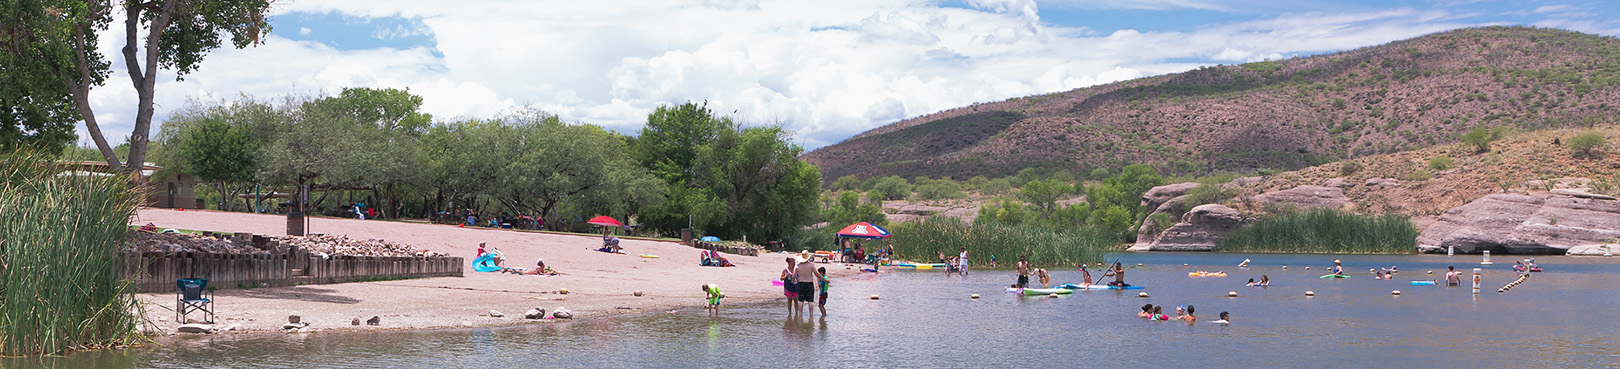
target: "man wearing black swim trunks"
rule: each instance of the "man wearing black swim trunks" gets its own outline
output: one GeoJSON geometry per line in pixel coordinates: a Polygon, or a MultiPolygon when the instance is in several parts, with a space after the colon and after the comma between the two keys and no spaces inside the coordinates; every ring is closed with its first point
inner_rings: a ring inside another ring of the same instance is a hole
{"type": "Polygon", "coordinates": [[[813,316],[815,309],[810,304],[815,302],[816,292],[815,282],[817,279],[817,274],[816,265],[808,258],[803,258],[796,268],[796,274],[800,276],[798,286],[798,300],[802,302],[800,307],[809,310],[813,316]]]}
{"type": "Polygon", "coordinates": [[[1030,267],[1026,259],[1027,255],[1021,255],[1016,265],[1017,275],[1018,275],[1016,284],[1017,288],[1023,288],[1027,287],[1029,280],[1030,267]]]}

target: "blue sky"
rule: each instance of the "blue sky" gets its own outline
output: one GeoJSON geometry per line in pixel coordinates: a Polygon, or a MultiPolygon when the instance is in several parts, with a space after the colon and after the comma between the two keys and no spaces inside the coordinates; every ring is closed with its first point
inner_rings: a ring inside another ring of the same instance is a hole
{"type": "MultiPolygon", "coordinates": [[[[775,124],[790,129],[806,148],[820,147],[894,121],[961,106],[1192,69],[1202,65],[1226,64],[1318,54],[1378,44],[1456,28],[1490,25],[1530,25],[1620,36],[1620,6],[1605,1],[1477,0],[1390,1],[1246,0],[977,0],[927,1],[905,0],[719,0],[608,2],[501,0],[440,1],[430,0],[281,1],[270,19],[274,30],[264,45],[241,50],[219,50],[209,55],[202,69],[177,82],[167,73],[158,89],[158,125],[171,112],[197,102],[234,100],[242,94],[268,100],[282,96],[332,94],[346,87],[404,88],[425,98],[425,110],[442,120],[494,116],[523,105],[633,135],[656,106],[705,100],[713,110],[753,125],[775,124]]],[[[128,133],[136,96],[118,72],[91,97],[105,131],[128,133]]],[[[101,38],[103,53],[116,56],[120,34],[101,38]]]]}

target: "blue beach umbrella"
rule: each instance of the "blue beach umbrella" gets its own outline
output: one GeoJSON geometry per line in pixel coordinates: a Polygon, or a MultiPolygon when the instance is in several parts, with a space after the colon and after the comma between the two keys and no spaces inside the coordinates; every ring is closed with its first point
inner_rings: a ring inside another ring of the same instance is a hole
{"type": "Polygon", "coordinates": [[[722,240],[716,237],[712,236],[707,236],[700,238],[700,241],[709,242],[721,242],[722,240]]]}

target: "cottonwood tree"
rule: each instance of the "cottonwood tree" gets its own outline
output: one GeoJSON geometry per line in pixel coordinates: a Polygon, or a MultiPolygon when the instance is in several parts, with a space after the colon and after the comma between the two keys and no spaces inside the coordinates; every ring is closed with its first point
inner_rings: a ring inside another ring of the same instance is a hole
{"type": "Polygon", "coordinates": [[[72,97],[69,93],[66,85],[54,77],[53,71],[63,67],[53,64],[69,59],[72,50],[51,27],[56,22],[57,12],[46,5],[50,2],[34,0],[9,0],[0,7],[0,82],[0,120],[0,149],[7,152],[24,147],[37,149],[50,153],[62,152],[65,147],[74,140],[73,128],[77,118],[72,97]]]}
{"type": "Polygon", "coordinates": [[[198,69],[206,53],[223,45],[227,38],[233,47],[242,48],[259,43],[262,34],[271,28],[263,17],[273,0],[128,0],[116,4],[110,0],[45,0],[24,2],[23,7],[44,9],[48,22],[24,23],[30,27],[22,31],[40,36],[21,40],[46,51],[39,54],[50,70],[48,75],[66,87],[80,119],[84,121],[88,132],[107,161],[114,169],[135,172],[140,166],[124,166],[107,141],[95,116],[89,100],[90,91],[104,82],[113,65],[96,48],[97,42],[115,19],[115,12],[120,12],[124,37],[120,51],[137,99],[134,127],[128,138],[130,146],[128,162],[140,163],[146,160],[158,71],[162,69],[174,72],[177,80],[198,69]]]}

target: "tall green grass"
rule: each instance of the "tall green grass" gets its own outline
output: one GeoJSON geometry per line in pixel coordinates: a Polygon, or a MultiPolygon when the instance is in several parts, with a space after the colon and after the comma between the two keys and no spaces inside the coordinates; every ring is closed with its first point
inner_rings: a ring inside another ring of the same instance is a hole
{"type": "Polygon", "coordinates": [[[1311,211],[1279,215],[1261,219],[1254,224],[1234,231],[1220,244],[1219,251],[1228,252],[1363,254],[1415,254],[1415,239],[1419,232],[1407,217],[1398,215],[1368,216],[1328,209],[1320,209],[1311,211]]]}
{"type": "MultiPolygon", "coordinates": [[[[970,264],[977,266],[987,265],[991,256],[995,256],[999,267],[1013,266],[1020,255],[1027,255],[1030,264],[1047,266],[1102,262],[1104,253],[1118,246],[1118,236],[1112,233],[1091,229],[1068,231],[1056,231],[1035,225],[967,224],[956,218],[934,217],[918,222],[899,223],[890,227],[897,259],[933,263],[941,252],[949,256],[958,255],[961,247],[966,247],[970,253],[970,264]]],[[[869,248],[876,243],[866,242],[869,248]]]]}
{"type": "Polygon", "coordinates": [[[137,321],[131,283],[119,280],[121,242],[128,230],[127,224],[141,196],[126,178],[84,176],[63,174],[67,169],[50,163],[49,157],[27,154],[0,155],[0,235],[0,353],[11,356],[61,353],[72,350],[127,345],[144,338],[135,332],[137,321]]]}

